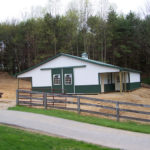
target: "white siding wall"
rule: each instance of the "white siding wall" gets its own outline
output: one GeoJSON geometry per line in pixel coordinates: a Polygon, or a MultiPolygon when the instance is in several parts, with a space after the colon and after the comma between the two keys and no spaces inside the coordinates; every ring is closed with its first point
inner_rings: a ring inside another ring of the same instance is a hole
{"type": "MultiPolygon", "coordinates": [[[[74,69],[75,81],[75,85],[95,85],[99,84],[98,73],[114,72],[118,72],[120,70],[116,69],[110,68],[104,66],[100,66],[88,63],[85,63],[85,65],[88,65],[84,68],[76,68],[74,69]]],[[[107,82],[106,80],[105,83],[107,82]]]]}
{"type": "Polygon", "coordinates": [[[136,82],[140,82],[140,73],[136,73],[130,72],[130,81],[131,83],[136,82]]]}
{"type": "Polygon", "coordinates": [[[27,77],[32,77],[32,86],[35,87],[50,86],[52,85],[51,80],[51,70],[46,71],[42,71],[38,68],[40,67],[36,68],[35,69],[23,74],[19,75],[18,78],[27,77]]]}
{"type": "Polygon", "coordinates": [[[82,68],[74,68],[74,79],[75,85],[95,85],[99,84],[98,73],[114,72],[118,72],[119,70],[114,68],[104,67],[106,66],[101,66],[93,64],[79,60],[65,56],[60,56],[51,61],[44,64],[28,72],[22,74],[18,76],[18,78],[25,77],[32,77],[32,83],[34,87],[51,86],[52,86],[51,77],[51,70],[39,70],[42,68],[55,68],[60,67],[77,66],[86,65],[86,67],[82,68]]]}

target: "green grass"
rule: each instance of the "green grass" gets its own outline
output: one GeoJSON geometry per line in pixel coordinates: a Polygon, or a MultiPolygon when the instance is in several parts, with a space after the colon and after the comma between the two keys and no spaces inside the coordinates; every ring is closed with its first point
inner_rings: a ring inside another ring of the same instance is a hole
{"type": "Polygon", "coordinates": [[[15,106],[17,107],[12,107],[8,109],[10,110],[14,110],[28,112],[36,113],[41,114],[63,118],[71,120],[93,124],[103,126],[114,128],[116,128],[126,130],[137,132],[146,133],[150,134],[150,125],[143,124],[132,122],[119,122],[107,119],[99,118],[98,117],[86,116],[80,115],[76,113],[67,111],[51,109],[52,110],[39,109],[26,107],[24,106],[15,106]]]}
{"type": "Polygon", "coordinates": [[[110,148],[106,148],[95,145],[89,144],[82,142],[69,139],[63,139],[55,137],[48,136],[35,133],[30,133],[30,132],[5,126],[0,126],[0,150],[114,150],[110,148]]]}

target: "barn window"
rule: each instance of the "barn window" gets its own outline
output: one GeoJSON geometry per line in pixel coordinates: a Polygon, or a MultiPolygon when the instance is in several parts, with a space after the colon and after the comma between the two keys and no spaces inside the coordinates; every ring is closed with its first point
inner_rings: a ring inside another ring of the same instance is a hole
{"type": "Polygon", "coordinates": [[[65,85],[72,85],[72,74],[65,74],[65,75],[64,78],[65,76],[64,82],[65,80],[65,85]]]}
{"type": "Polygon", "coordinates": [[[53,84],[56,85],[60,85],[61,84],[60,75],[61,74],[54,74],[53,77],[53,84]]]}

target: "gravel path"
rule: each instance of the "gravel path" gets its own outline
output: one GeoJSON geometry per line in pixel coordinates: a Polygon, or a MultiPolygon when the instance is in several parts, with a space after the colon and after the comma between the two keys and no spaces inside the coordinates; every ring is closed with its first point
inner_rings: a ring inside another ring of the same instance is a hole
{"type": "Polygon", "coordinates": [[[36,130],[56,135],[68,138],[70,138],[87,142],[91,143],[105,146],[115,148],[119,148],[125,150],[149,150],[150,148],[150,136],[149,134],[145,134],[137,133],[126,131],[104,127],[83,123],[78,122],[64,119],[53,117],[37,114],[31,113],[14,111],[6,110],[0,110],[0,123],[8,124],[13,125],[19,126],[25,128],[36,130]]]}

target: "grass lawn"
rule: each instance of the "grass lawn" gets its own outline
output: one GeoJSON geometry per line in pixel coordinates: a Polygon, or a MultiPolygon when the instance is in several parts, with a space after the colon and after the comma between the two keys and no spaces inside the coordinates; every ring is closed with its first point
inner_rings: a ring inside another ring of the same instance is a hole
{"type": "Polygon", "coordinates": [[[77,141],[69,139],[64,139],[48,136],[35,133],[31,133],[27,131],[24,131],[22,130],[0,125],[0,150],[114,150],[110,148],[106,148],[95,145],[89,144],[82,142],[77,141]]]}
{"type": "Polygon", "coordinates": [[[148,125],[132,122],[119,122],[107,119],[99,118],[98,117],[86,116],[80,115],[76,113],[62,110],[51,109],[49,110],[41,109],[31,108],[23,106],[15,106],[17,107],[12,107],[8,109],[10,110],[14,110],[28,112],[36,113],[41,114],[52,116],[63,118],[71,120],[75,120],[76,121],[88,123],[98,125],[114,128],[116,128],[126,130],[137,132],[146,133],[150,134],[150,125],[148,125]]]}

